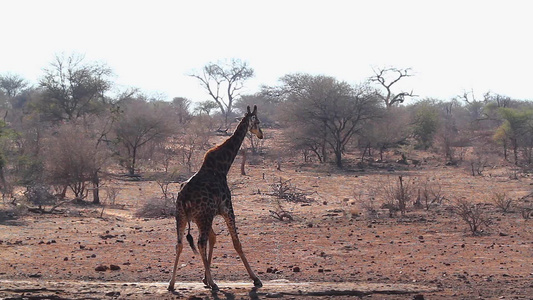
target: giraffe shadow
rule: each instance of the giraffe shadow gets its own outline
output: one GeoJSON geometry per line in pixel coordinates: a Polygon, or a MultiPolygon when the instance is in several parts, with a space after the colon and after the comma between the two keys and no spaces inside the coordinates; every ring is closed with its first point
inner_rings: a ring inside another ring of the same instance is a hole
{"type": "MultiPolygon", "coordinates": [[[[236,297],[235,293],[222,290],[217,290],[219,291],[213,291],[211,292],[212,298],[214,300],[232,300],[236,299],[236,297]]],[[[249,299],[253,300],[260,299],[258,293],[257,294],[258,288],[256,287],[252,287],[248,292],[249,299]]],[[[241,295],[242,296],[240,292],[239,295],[241,295]]]]}
{"type": "MultiPolygon", "coordinates": [[[[191,296],[187,299],[202,299],[225,300],[233,300],[237,299],[235,293],[233,292],[223,291],[225,290],[221,289],[219,290],[211,291],[211,297],[205,298],[206,294],[202,293],[201,295],[197,296],[191,296]]],[[[253,300],[260,299],[258,292],[257,294],[258,288],[256,287],[252,287],[248,292],[249,299],[253,300]]],[[[182,297],[185,296],[177,291],[172,291],[171,293],[176,296],[182,297]]],[[[245,292],[245,291],[240,290],[242,291],[238,293],[241,297],[245,292]]]]}
{"type": "Polygon", "coordinates": [[[228,300],[232,300],[236,299],[234,293],[228,292],[221,290],[217,290],[219,291],[212,291],[211,296],[212,294],[213,300],[221,300],[223,299],[228,300]],[[222,299],[221,297],[222,295],[222,299]]]}

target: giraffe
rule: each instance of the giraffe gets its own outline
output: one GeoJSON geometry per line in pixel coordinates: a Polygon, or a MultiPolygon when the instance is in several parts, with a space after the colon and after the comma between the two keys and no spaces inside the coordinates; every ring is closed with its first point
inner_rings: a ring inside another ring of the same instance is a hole
{"type": "Polygon", "coordinates": [[[212,228],[212,223],[215,216],[220,215],[225,219],[234,247],[256,287],[261,287],[262,283],[252,270],[244,254],[238,236],[234,213],[231,200],[231,194],[227,182],[227,174],[248,131],[256,135],[260,140],[264,137],[259,125],[260,121],[257,117],[257,108],[255,104],[252,113],[248,105],[247,112],[236,128],[231,137],[221,144],[207,151],[202,165],[199,171],[183,184],[177,197],[176,206],[176,219],[177,235],[176,254],[173,271],[168,290],[174,291],[178,261],[183,248],[183,238],[187,224],[189,224],[189,232],[186,237],[193,251],[197,253],[190,231],[190,222],[193,221],[199,228],[198,248],[205,270],[204,284],[214,290],[219,290],[213,279],[210,270],[214,245],[216,241],[216,236],[212,228]]]}

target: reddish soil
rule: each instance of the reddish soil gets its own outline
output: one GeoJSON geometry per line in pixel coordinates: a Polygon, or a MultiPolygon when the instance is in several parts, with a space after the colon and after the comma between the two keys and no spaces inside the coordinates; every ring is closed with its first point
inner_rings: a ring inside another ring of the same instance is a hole
{"type": "Polygon", "coordinates": [[[146,201],[161,194],[156,183],[147,181],[134,182],[116,181],[107,183],[123,189],[116,200],[124,209],[106,208],[100,218],[102,208],[94,206],[68,206],[59,214],[31,214],[12,220],[1,220],[0,225],[0,296],[23,300],[25,295],[55,295],[55,299],[78,298],[169,298],[190,297],[231,299],[277,297],[301,299],[313,296],[322,299],[333,297],[350,298],[359,294],[338,291],[364,289],[365,284],[378,286],[400,284],[396,292],[405,291],[409,296],[392,293],[368,293],[363,299],[411,299],[418,294],[428,299],[531,299],[533,292],[533,225],[516,211],[501,213],[489,200],[493,193],[504,191],[515,200],[530,193],[532,181],[528,176],[511,181],[507,168],[492,169],[475,178],[459,167],[447,167],[430,160],[420,167],[399,167],[360,172],[320,170],[315,166],[301,166],[287,161],[279,172],[270,161],[247,167],[248,176],[241,176],[236,165],[229,175],[241,241],[249,261],[265,284],[265,288],[252,292],[252,284],[233,246],[221,218],[217,218],[214,227],[218,236],[212,268],[215,280],[220,282],[221,292],[214,294],[200,287],[180,287],[180,283],[200,283],[203,276],[201,260],[186,247],[180,261],[176,296],[168,292],[164,283],[170,279],[176,238],[174,219],[143,219],[134,216],[135,211],[146,201]],[[446,199],[443,204],[429,209],[410,209],[405,216],[390,216],[385,213],[370,218],[359,202],[370,198],[371,191],[378,189],[383,182],[397,179],[400,174],[409,179],[430,177],[441,185],[446,199]],[[281,203],[295,220],[283,222],[272,217],[270,210],[276,210],[276,198],[270,195],[270,185],[281,177],[291,180],[292,185],[311,192],[311,203],[281,203]],[[493,222],[481,235],[473,235],[468,228],[450,209],[453,200],[463,197],[487,204],[482,207],[493,222]],[[287,280],[292,283],[301,283],[301,296],[288,286],[274,288],[276,280],[287,280]],[[335,284],[334,288],[324,288],[322,293],[310,293],[309,282],[335,284]],[[250,288],[231,287],[231,282],[246,282],[250,288]],[[96,271],[97,266],[112,266],[117,270],[96,271]],[[136,282],[135,289],[124,290],[136,282]],[[81,293],[85,288],[90,294],[81,293]]]}

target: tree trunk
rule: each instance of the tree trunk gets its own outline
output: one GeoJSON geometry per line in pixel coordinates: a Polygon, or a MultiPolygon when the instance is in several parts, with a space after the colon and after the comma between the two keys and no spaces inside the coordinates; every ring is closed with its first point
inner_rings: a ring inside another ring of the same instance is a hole
{"type": "Polygon", "coordinates": [[[514,160],[514,164],[517,165],[518,165],[518,143],[516,139],[513,139],[512,144],[513,142],[513,148],[514,160]]]}
{"type": "Polygon", "coordinates": [[[342,151],[340,150],[336,150],[335,152],[335,156],[336,164],[339,169],[342,169],[343,165],[342,164],[342,151]]]}
{"type": "Polygon", "coordinates": [[[241,175],[244,176],[246,175],[245,169],[246,159],[247,158],[246,151],[247,150],[243,149],[241,151],[242,157],[241,164],[240,168],[241,166],[241,175]]]}
{"type": "Polygon", "coordinates": [[[100,204],[99,190],[99,186],[100,180],[98,175],[98,171],[97,171],[95,172],[94,172],[92,180],[93,188],[93,204],[100,204]]]}
{"type": "Polygon", "coordinates": [[[129,174],[132,175],[136,174],[135,173],[136,156],[137,149],[135,146],[133,149],[132,158],[129,170],[129,174]]]}
{"type": "Polygon", "coordinates": [[[504,160],[508,161],[506,160],[508,160],[507,147],[507,143],[505,139],[503,142],[504,158],[504,160]]]}

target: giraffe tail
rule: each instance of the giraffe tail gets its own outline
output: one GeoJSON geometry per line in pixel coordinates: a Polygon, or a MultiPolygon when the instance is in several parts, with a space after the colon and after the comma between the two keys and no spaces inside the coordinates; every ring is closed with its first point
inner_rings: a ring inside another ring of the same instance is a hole
{"type": "Polygon", "coordinates": [[[198,254],[198,252],[194,244],[194,241],[192,235],[190,233],[191,228],[190,225],[190,220],[188,223],[188,232],[186,238],[192,250],[195,254],[198,254]]]}

